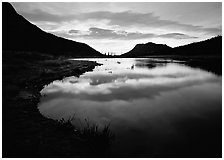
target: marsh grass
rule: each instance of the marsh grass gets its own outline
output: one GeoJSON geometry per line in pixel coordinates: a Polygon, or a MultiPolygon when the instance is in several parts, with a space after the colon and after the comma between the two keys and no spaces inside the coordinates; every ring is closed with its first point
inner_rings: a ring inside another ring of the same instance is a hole
{"type": "Polygon", "coordinates": [[[80,136],[81,137],[90,141],[99,143],[101,142],[109,145],[111,140],[115,139],[114,138],[114,134],[111,132],[110,128],[110,124],[105,125],[104,127],[100,129],[100,127],[96,124],[91,124],[89,120],[87,119],[85,119],[85,123],[84,127],[82,127],[79,134],[80,136]]]}
{"type": "Polygon", "coordinates": [[[84,119],[84,123],[85,124],[81,123],[80,119],[76,119],[75,116],[74,114],[73,116],[69,118],[66,121],[63,117],[62,119],[58,121],[58,128],[64,131],[69,131],[71,132],[76,136],[82,139],[88,143],[93,147],[95,151],[100,151],[108,149],[110,146],[112,141],[114,140],[115,136],[110,129],[110,124],[105,125],[103,128],[102,128],[97,125],[98,124],[90,123],[89,119],[84,119]],[[79,120],[80,124],[81,127],[78,127],[72,124],[72,121],[76,121],[74,120],[79,120]]]}

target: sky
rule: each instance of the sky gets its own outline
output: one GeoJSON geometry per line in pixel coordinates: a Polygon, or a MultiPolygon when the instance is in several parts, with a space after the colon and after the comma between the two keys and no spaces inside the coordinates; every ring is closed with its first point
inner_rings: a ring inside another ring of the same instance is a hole
{"type": "Polygon", "coordinates": [[[11,3],[19,14],[23,16],[32,23],[36,25],[43,30],[49,33],[72,40],[85,43],[97,50],[103,53],[108,52],[112,52],[118,55],[129,51],[137,44],[151,42],[162,44],[167,44],[168,46],[175,47],[207,39],[218,35],[222,35],[222,6],[221,2],[13,2],[11,3]]]}

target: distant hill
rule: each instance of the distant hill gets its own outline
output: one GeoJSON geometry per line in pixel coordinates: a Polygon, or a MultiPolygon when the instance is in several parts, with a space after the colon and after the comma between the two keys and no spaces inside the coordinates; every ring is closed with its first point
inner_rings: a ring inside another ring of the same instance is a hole
{"type": "Polygon", "coordinates": [[[122,57],[141,57],[153,55],[158,55],[156,54],[162,52],[166,50],[167,51],[171,50],[172,48],[166,45],[162,44],[157,44],[150,42],[149,42],[145,44],[138,44],[130,51],[122,55],[122,57]]]}
{"type": "Polygon", "coordinates": [[[11,4],[6,2],[2,2],[2,48],[5,52],[6,50],[11,51],[30,51],[41,52],[55,55],[59,56],[80,57],[102,57],[103,55],[86,44],[77,42],[70,40],[65,39],[43,31],[39,28],[28,21],[23,17],[17,13],[11,4]]]}
{"type": "Polygon", "coordinates": [[[192,56],[196,56],[200,55],[205,56],[203,55],[218,56],[222,56],[222,36],[218,36],[204,41],[192,43],[187,45],[172,48],[166,45],[160,44],[151,43],[151,42],[144,44],[138,44],[130,51],[120,56],[123,57],[142,57],[156,55],[175,55],[192,56]]]}

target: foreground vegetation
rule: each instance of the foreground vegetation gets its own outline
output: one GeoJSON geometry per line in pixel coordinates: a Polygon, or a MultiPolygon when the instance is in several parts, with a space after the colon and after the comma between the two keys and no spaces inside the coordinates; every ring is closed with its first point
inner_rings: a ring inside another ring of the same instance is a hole
{"type": "Polygon", "coordinates": [[[109,125],[102,129],[98,128],[97,124],[91,124],[88,122],[86,126],[78,129],[73,126],[70,120],[55,121],[42,116],[37,109],[37,105],[41,96],[39,91],[47,84],[54,80],[69,76],[78,76],[84,72],[92,70],[98,64],[94,62],[82,61],[77,61],[67,60],[62,57],[55,58],[45,54],[25,52],[3,52],[3,77],[2,81],[3,85],[3,147],[3,157],[102,157],[107,156],[113,135],[109,129],[109,125]]]}

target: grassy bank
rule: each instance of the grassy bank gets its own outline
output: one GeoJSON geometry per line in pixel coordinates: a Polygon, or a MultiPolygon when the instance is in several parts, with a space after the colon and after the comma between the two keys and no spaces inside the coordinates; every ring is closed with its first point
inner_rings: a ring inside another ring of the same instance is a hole
{"type": "Polygon", "coordinates": [[[76,131],[69,121],[65,122],[61,121],[60,122],[49,119],[42,116],[37,109],[37,105],[41,96],[39,91],[47,84],[57,79],[58,80],[68,76],[78,76],[87,71],[91,71],[98,64],[94,62],[84,61],[75,61],[67,60],[61,57],[56,58],[48,55],[37,53],[3,51],[3,55],[2,72],[3,76],[2,81],[3,88],[2,89],[3,125],[2,129],[3,135],[3,157],[102,157],[107,156],[112,136],[112,135],[107,125],[102,131],[98,129],[97,125],[90,125],[86,128],[76,131]]]}

